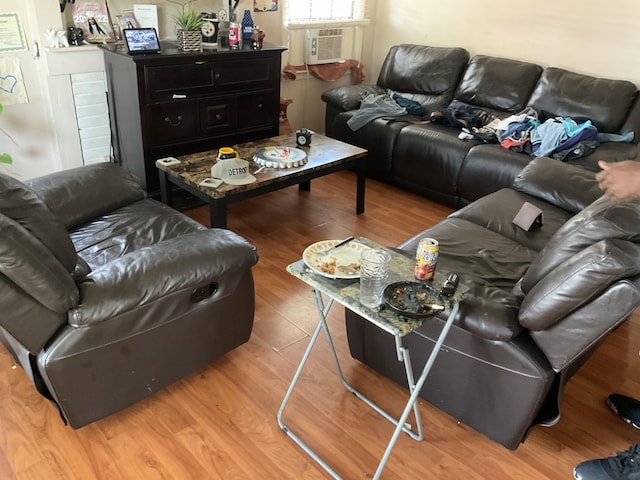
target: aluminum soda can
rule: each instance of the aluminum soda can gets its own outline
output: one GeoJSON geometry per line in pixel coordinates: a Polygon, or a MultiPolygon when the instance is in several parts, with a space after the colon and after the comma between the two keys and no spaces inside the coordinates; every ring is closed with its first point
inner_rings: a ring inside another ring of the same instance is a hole
{"type": "Polygon", "coordinates": [[[434,277],[436,268],[439,251],[439,245],[438,241],[432,238],[422,238],[419,242],[416,253],[416,259],[414,272],[415,274],[415,278],[419,280],[430,280],[434,277]]]}
{"type": "Polygon", "coordinates": [[[232,22],[229,25],[229,46],[232,48],[239,48],[240,36],[238,23],[232,22]]]}

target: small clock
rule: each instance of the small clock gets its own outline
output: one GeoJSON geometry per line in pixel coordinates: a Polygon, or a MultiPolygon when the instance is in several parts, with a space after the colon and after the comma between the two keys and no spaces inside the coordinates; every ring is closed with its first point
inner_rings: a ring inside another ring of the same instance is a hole
{"type": "Polygon", "coordinates": [[[298,146],[307,146],[311,144],[311,140],[312,132],[305,128],[301,129],[296,131],[296,142],[298,146]]]}

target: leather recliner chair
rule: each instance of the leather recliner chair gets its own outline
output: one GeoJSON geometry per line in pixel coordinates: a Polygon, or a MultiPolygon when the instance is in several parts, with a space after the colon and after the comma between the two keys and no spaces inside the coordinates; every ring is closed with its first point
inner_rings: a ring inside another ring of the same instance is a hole
{"type": "Polygon", "coordinates": [[[255,295],[251,269],[258,259],[255,247],[233,232],[221,229],[208,229],[175,210],[145,196],[145,192],[125,170],[114,164],[98,164],[47,175],[24,184],[6,175],[0,177],[0,341],[22,367],[38,391],[57,406],[65,422],[75,429],[125,408],[189,374],[248,340],[253,326],[255,295]]]}

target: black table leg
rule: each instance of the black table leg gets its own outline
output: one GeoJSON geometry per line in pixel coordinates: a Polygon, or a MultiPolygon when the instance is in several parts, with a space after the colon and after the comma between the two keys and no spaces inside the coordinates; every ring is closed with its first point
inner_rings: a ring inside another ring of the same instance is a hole
{"type": "Polygon", "coordinates": [[[307,191],[307,192],[311,190],[311,181],[309,180],[310,181],[302,182],[299,185],[299,191],[307,191]]]}
{"type": "Polygon", "coordinates": [[[172,190],[171,185],[169,181],[169,174],[162,170],[158,170],[159,174],[160,192],[161,197],[161,201],[165,204],[169,206],[173,206],[172,190]]]}
{"type": "Polygon", "coordinates": [[[227,222],[226,201],[223,199],[213,199],[207,203],[209,203],[210,213],[210,222],[211,228],[227,228],[227,222]]]}
{"type": "Polygon", "coordinates": [[[356,205],[356,213],[359,214],[363,213],[365,208],[365,195],[366,177],[365,160],[366,159],[362,158],[358,160],[357,168],[356,205]]]}

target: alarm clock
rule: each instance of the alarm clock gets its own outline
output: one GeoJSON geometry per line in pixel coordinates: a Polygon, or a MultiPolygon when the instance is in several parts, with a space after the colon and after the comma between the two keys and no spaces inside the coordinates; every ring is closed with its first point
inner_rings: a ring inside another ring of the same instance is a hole
{"type": "Polygon", "coordinates": [[[219,22],[217,18],[215,13],[202,13],[203,23],[201,29],[202,40],[203,46],[217,46],[217,41],[219,22]]]}
{"type": "Polygon", "coordinates": [[[311,140],[312,132],[309,130],[305,128],[301,129],[296,131],[296,142],[298,146],[309,146],[311,142],[311,140]]]}

